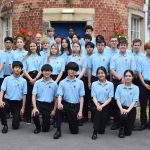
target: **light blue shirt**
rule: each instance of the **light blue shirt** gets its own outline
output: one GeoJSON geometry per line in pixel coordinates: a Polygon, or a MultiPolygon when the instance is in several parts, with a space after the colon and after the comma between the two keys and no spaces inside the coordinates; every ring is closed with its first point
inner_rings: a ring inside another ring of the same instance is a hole
{"type": "Polygon", "coordinates": [[[52,57],[50,58],[50,62],[47,62],[46,60],[45,64],[50,64],[52,67],[53,68],[52,75],[57,75],[61,72],[64,72],[65,68],[65,62],[63,58],[59,56],[55,56],[57,57],[52,57]]]}
{"type": "Polygon", "coordinates": [[[138,68],[137,66],[137,71],[141,73],[144,80],[146,80],[150,81],[150,58],[146,56],[142,57],[139,59],[138,68]]]}
{"type": "Polygon", "coordinates": [[[119,100],[122,106],[130,107],[131,103],[134,102],[135,102],[135,107],[137,106],[139,98],[139,87],[133,84],[130,85],[132,86],[126,87],[125,84],[120,84],[119,86],[118,84],[115,94],[115,98],[118,102],[119,100]]]}
{"type": "MultiPolygon", "coordinates": [[[[81,45],[81,46],[85,47],[85,42],[84,38],[81,38],[79,41],[81,45]]],[[[93,36],[91,41],[95,46],[96,44],[96,38],[94,37],[93,36]]]]}
{"type": "Polygon", "coordinates": [[[69,57],[67,61],[67,63],[72,62],[73,62],[77,63],[79,67],[79,71],[75,73],[77,74],[75,75],[79,75],[83,68],[86,68],[86,60],[84,56],[81,56],[77,54],[74,54],[70,56],[69,57]]]}
{"type": "Polygon", "coordinates": [[[79,80],[80,79],[75,78],[72,80],[68,80],[70,79],[66,78],[60,82],[58,87],[57,94],[58,96],[62,96],[62,99],[67,102],[75,104],[78,103],[80,103],[80,97],[84,96],[85,94],[84,86],[83,81],[79,80]]]}
{"type": "Polygon", "coordinates": [[[27,83],[25,79],[21,76],[17,77],[17,78],[13,75],[6,77],[3,82],[1,88],[1,90],[5,91],[5,93],[4,98],[7,99],[12,100],[16,100],[20,101],[24,98],[22,97],[27,94],[27,83]]]}
{"type": "Polygon", "coordinates": [[[36,96],[36,100],[40,101],[41,102],[46,102],[50,103],[54,101],[57,91],[57,83],[51,79],[52,80],[46,81],[42,78],[42,79],[37,80],[34,85],[32,93],[33,94],[37,95],[36,96]]]}
{"type": "Polygon", "coordinates": [[[113,83],[106,80],[106,82],[104,83],[99,82],[101,81],[96,81],[92,83],[91,94],[92,97],[96,97],[97,101],[101,103],[105,103],[108,99],[108,98],[112,98],[114,95],[114,88],[113,83]]]}
{"type": "Polygon", "coordinates": [[[24,59],[23,64],[24,68],[23,66],[23,70],[28,72],[33,71],[35,70],[40,71],[41,68],[43,63],[42,61],[42,57],[36,54],[34,55],[35,54],[31,54],[31,55],[24,59]]]}
{"type": "MultiPolygon", "coordinates": [[[[0,50],[0,64],[6,65],[5,64],[7,60],[6,59],[6,55],[3,50],[0,50]]],[[[4,67],[0,72],[0,78],[3,78],[4,76],[4,67]]]]}
{"type": "Polygon", "coordinates": [[[70,53],[68,51],[64,51],[60,56],[61,57],[65,60],[65,66],[67,64],[69,56],[72,56],[68,54],[70,53]]]}
{"type": "Polygon", "coordinates": [[[90,58],[89,62],[88,63],[88,69],[89,67],[92,71],[92,76],[96,76],[96,72],[98,68],[98,67],[102,66],[106,68],[104,69],[106,69],[108,73],[109,69],[110,60],[109,56],[107,56],[104,52],[102,53],[96,52],[98,53],[93,54],[90,58]]]}
{"type": "MultiPolygon", "coordinates": [[[[145,56],[146,55],[142,52],[140,51],[138,52],[133,52],[132,54],[134,58],[136,63],[136,67],[138,67],[139,63],[139,60],[140,58],[145,56]]],[[[135,78],[137,78],[138,74],[137,69],[135,73],[135,78]]]]}
{"type": "Polygon", "coordinates": [[[14,51],[12,55],[12,57],[10,57],[9,62],[10,65],[11,63],[12,65],[13,61],[18,61],[23,62],[24,57],[27,55],[28,51],[24,50],[21,50],[18,49],[14,50],[14,51]]]}
{"type": "Polygon", "coordinates": [[[54,38],[55,37],[48,37],[49,41],[49,48],[51,48],[51,45],[55,44],[56,42],[54,38]]]}
{"type": "Polygon", "coordinates": [[[123,55],[119,53],[115,55],[114,55],[111,60],[110,65],[110,70],[114,70],[115,71],[122,77],[124,77],[124,74],[125,70],[130,69],[133,71],[136,70],[136,63],[134,57],[130,54],[126,53],[123,55]]]}
{"type": "Polygon", "coordinates": [[[107,47],[104,49],[104,53],[110,57],[110,58],[114,56],[114,55],[119,53],[119,49],[112,50],[110,47],[107,47]]]}
{"type": "Polygon", "coordinates": [[[6,61],[7,60],[4,65],[4,75],[11,75],[12,74],[12,70],[9,64],[9,60],[12,58],[14,51],[14,50],[9,51],[5,50],[4,51],[6,57],[6,61]]]}
{"type": "Polygon", "coordinates": [[[44,63],[47,59],[47,58],[50,54],[50,50],[48,49],[49,50],[42,49],[44,50],[40,51],[40,54],[42,58],[42,59],[44,63]]]}

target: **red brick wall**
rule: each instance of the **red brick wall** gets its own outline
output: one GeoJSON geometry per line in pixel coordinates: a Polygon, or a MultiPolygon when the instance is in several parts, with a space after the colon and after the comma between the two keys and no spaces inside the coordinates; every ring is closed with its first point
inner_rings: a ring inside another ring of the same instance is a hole
{"type": "MultiPolygon", "coordinates": [[[[71,7],[76,8],[95,8],[95,20],[94,22],[95,34],[103,34],[108,40],[108,38],[112,33],[113,28],[113,24],[116,23],[122,22],[122,26],[125,30],[127,34],[128,30],[128,8],[141,9],[142,11],[143,7],[144,0],[92,0],[74,0],[74,1],[71,7]]],[[[15,0],[13,4],[13,25],[12,30],[14,35],[20,28],[25,28],[28,30],[33,32],[34,35],[37,32],[42,32],[42,9],[45,8],[70,7],[65,3],[65,0],[15,0]]],[[[1,0],[0,2],[1,10],[5,4],[9,2],[6,0],[1,0]]]]}

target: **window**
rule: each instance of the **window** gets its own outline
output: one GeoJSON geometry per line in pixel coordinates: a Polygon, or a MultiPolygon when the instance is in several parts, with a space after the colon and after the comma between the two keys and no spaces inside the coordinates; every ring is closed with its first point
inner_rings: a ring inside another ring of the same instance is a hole
{"type": "Polygon", "coordinates": [[[131,41],[132,41],[136,38],[140,38],[140,18],[136,17],[138,18],[134,17],[132,17],[131,22],[131,41]]]}
{"type": "Polygon", "coordinates": [[[11,36],[10,28],[11,30],[10,26],[11,27],[10,21],[10,17],[5,17],[3,21],[3,37],[5,38],[7,36],[11,36]]]}

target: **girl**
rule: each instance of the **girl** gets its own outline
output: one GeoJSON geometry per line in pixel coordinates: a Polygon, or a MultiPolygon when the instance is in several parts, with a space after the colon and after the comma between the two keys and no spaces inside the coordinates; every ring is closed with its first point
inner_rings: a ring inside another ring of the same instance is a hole
{"type": "Polygon", "coordinates": [[[31,104],[32,92],[33,86],[35,82],[41,75],[41,71],[40,71],[42,63],[42,58],[38,52],[36,42],[32,42],[31,41],[29,50],[27,54],[24,58],[23,64],[24,66],[24,75],[27,80],[28,88],[27,96],[26,107],[25,112],[26,122],[30,124],[31,122],[31,104]]]}
{"type": "Polygon", "coordinates": [[[61,80],[63,73],[65,69],[65,62],[63,58],[59,56],[59,52],[58,45],[56,44],[52,44],[50,51],[50,55],[48,57],[46,61],[46,63],[51,65],[53,69],[52,74],[51,76],[54,81],[55,79],[56,84],[57,83],[61,80]]]}
{"type": "Polygon", "coordinates": [[[116,90],[115,97],[118,106],[120,111],[120,126],[119,135],[117,135],[121,138],[124,138],[126,134],[126,136],[130,136],[132,134],[132,130],[134,125],[134,123],[136,116],[136,107],[138,102],[139,96],[139,89],[137,85],[132,84],[132,82],[134,75],[133,71],[129,70],[126,70],[124,73],[124,79],[125,83],[123,84],[118,85],[116,90]]]}
{"type": "Polygon", "coordinates": [[[108,105],[111,101],[114,94],[114,88],[113,84],[106,79],[107,77],[107,72],[105,68],[101,66],[101,67],[98,68],[96,73],[99,80],[92,83],[91,94],[92,98],[93,96],[93,101],[96,107],[94,118],[94,120],[93,124],[94,129],[92,137],[93,140],[97,139],[97,132],[101,133],[99,134],[104,134],[105,132],[105,128],[108,116],[109,109],[109,105],[108,105]]]}
{"type": "Polygon", "coordinates": [[[76,74],[76,75],[79,79],[83,78],[84,73],[85,71],[86,65],[86,61],[85,56],[84,58],[81,54],[81,47],[80,43],[74,43],[73,46],[73,52],[71,56],[70,55],[67,62],[69,63],[70,62],[76,62],[78,64],[79,68],[79,70],[76,74]]]}

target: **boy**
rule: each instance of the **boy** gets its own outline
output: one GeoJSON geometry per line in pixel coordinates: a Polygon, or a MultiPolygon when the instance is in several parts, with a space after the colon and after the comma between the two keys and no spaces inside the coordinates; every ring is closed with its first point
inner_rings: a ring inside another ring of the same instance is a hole
{"type": "Polygon", "coordinates": [[[146,42],[148,43],[145,43],[144,48],[146,52],[146,56],[140,58],[137,69],[138,73],[138,77],[139,77],[141,83],[140,86],[140,107],[141,105],[140,116],[141,125],[139,129],[139,130],[143,130],[147,128],[147,115],[146,110],[148,102],[149,104],[149,122],[148,127],[150,130],[150,42],[146,42]],[[148,101],[149,99],[149,103],[148,101]]]}
{"type": "Polygon", "coordinates": [[[63,112],[65,114],[69,124],[69,128],[71,133],[73,134],[77,134],[79,130],[78,127],[78,119],[79,121],[82,117],[83,105],[84,99],[83,97],[85,94],[83,81],[82,81],[75,77],[76,72],[80,69],[79,68],[78,65],[74,62],[69,62],[66,66],[66,70],[68,74],[68,75],[65,79],[60,82],[57,93],[58,97],[58,108],[56,112],[56,124],[57,130],[52,138],[57,139],[61,137],[61,125],[63,112]]]}
{"type": "Polygon", "coordinates": [[[22,71],[23,65],[20,61],[14,61],[12,65],[13,74],[12,75],[5,78],[3,82],[1,87],[0,98],[0,110],[1,122],[3,126],[2,133],[7,133],[8,129],[7,121],[6,116],[6,111],[9,107],[13,117],[12,118],[12,127],[13,129],[17,129],[19,128],[20,120],[20,115],[23,116],[25,109],[26,98],[27,90],[27,83],[25,79],[20,75],[21,71],[22,71]],[[3,97],[4,95],[4,99],[3,101],[3,97]],[[4,93],[5,91],[5,95],[4,93]]]}
{"type": "Polygon", "coordinates": [[[47,64],[44,64],[41,69],[43,77],[43,78],[35,82],[35,84],[32,93],[33,94],[32,97],[33,110],[32,111],[33,120],[36,127],[34,131],[35,134],[39,133],[41,130],[41,126],[39,118],[39,114],[42,114],[43,123],[42,124],[42,131],[44,132],[48,132],[50,128],[50,118],[53,117],[54,117],[57,105],[56,96],[57,88],[57,84],[56,82],[52,80],[51,75],[52,69],[51,65],[47,64]]]}

